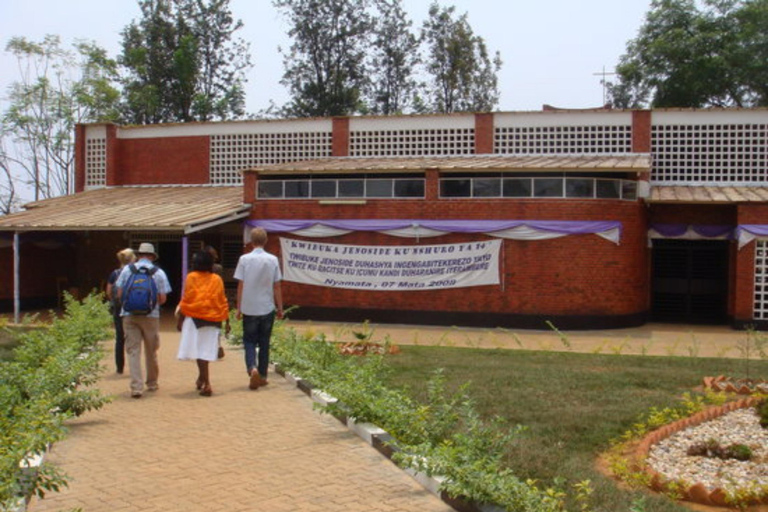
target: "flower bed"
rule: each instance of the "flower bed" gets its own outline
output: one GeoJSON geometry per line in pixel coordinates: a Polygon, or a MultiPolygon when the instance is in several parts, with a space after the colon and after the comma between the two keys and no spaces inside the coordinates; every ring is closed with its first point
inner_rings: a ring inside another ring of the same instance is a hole
{"type": "MultiPolygon", "coordinates": [[[[680,438],[688,438],[691,444],[702,441],[701,436],[708,436],[707,429],[698,433],[692,429],[708,424],[733,412],[756,406],[761,401],[753,396],[719,406],[708,408],[689,417],[673,422],[646,435],[637,446],[634,455],[636,462],[646,470],[652,489],[662,492],[675,492],[683,499],[701,504],[723,506],[764,502],[768,496],[765,486],[755,482],[729,487],[720,479],[717,484],[700,481],[690,482],[692,473],[676,472],[657,462],[665,457],[659,455],[659,450],[671,450],[670,444],[680,444],[680,438]],[[678,443],[668,443],[674,436],[678,436],[678,443]]],[[[723,462],[718,469],[726,471],[735,464],[723,462]]]]}

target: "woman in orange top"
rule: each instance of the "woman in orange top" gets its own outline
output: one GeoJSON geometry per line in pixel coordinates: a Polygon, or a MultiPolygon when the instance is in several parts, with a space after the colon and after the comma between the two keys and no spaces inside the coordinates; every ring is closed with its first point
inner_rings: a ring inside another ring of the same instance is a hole
{"type": "Polygon", "coordinates": [[[196,360],[199,372],[196,384],[201,396],[212,396],[209,373],[209,362],[217,360],[219,334],[222,322],[228,319],[229,311],[222,278],[213,272],[213,258],[209,253],[201,251],[195,253],[192,258],[192,269],[185,281],[183,296],[178,309],[184,318],[181,327],[181,338],[177,357],[181,360],[196,360]]]}

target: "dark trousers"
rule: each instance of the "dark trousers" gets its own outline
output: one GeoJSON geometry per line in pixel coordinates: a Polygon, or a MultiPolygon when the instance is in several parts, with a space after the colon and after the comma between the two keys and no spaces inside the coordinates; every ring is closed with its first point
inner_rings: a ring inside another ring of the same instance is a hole
{"type": "Polygon", "coordinates": [[[249,376],[253,368],[255,367],[261,377],[266,378],[268,372],[270,339],[275,317],[275,313],[273,312],[266,315],[257,316],[247,315],[242,315],[243,327],[243,338],[245,354],[245,363],[249,376]]]}
{"type": "Polygon", "coordinates": [[[115,363],[117,372],[122,373],[124,369],[125,361],[125,334],[122,319],[120,316],[119,308],[117,308],[117,314],[113,313],[113,321],[115,329],[115,363]]]}

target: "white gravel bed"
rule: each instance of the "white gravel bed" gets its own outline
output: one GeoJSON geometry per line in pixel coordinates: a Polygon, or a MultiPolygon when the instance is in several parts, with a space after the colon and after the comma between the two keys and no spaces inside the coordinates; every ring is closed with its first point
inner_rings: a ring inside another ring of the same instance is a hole
{"type": "Polygon", "coordinates": [[[690,485],[701,483],[711,491],[719,487],[726,490],[768,485],[768,430],[760,427],[758,414],[754,408],[745,408],[728,413],[718,418],[678,432],[651,447],[648,459],[649,466],[666,478],[672,480],[683,481],[690,485]],[[724,447],[734,444],[744,444],[752,449],[753,456],[751,461],[725,460],[700,456],[688,456],[687,451],[691,445],[714,440],[724,447]]]}

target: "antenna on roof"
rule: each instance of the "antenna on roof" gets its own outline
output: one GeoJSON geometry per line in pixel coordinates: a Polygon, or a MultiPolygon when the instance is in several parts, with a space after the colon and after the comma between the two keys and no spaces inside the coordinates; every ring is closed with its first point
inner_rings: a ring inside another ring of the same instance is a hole
{"type": "Polygon", "coordinates": [[[606,77],[618,74],[614,72],[607,72],[604,65],[602,71],[597,73],[593,73],[593,76],[602,76],[600,82],[602,86],[602,104],[606,106],[607,100],[607,82],[606,77]]]}

